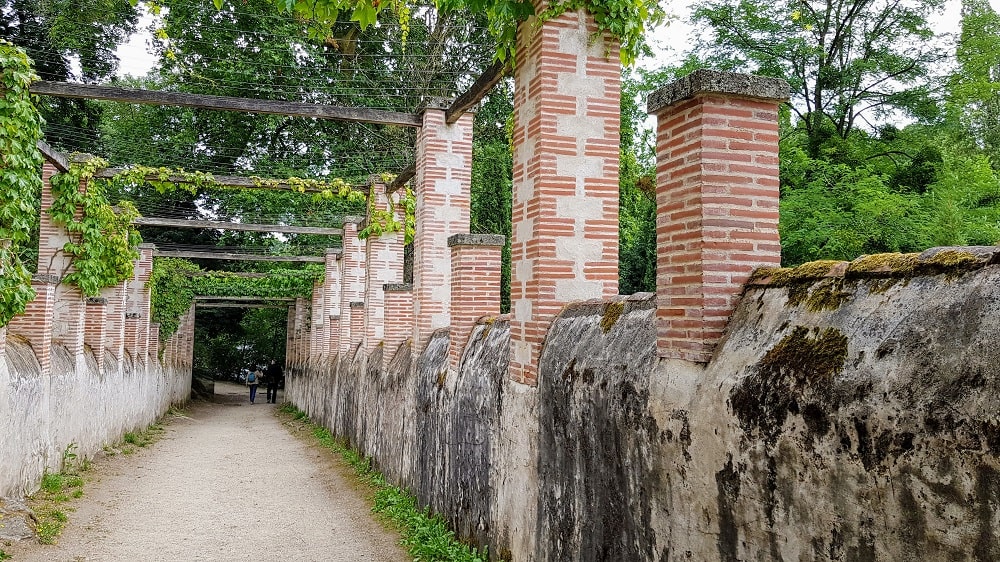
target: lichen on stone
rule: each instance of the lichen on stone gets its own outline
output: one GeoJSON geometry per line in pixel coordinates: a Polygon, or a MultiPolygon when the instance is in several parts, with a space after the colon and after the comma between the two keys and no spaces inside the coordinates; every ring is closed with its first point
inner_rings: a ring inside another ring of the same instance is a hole
{"type": "Polygon", "coordinates": [[[798,413],[801,406],[811,403],[834,410],[839,404],[832,387],[834,376],[842,371],[848,352],[848,338],[836,328],[814,329],[799,326],[772,347],[730,393],[730,405],[745,431],[756,430],[771,440],[777,437],[789,413],[798,413]]]}
{"type": "Polygon", "coordinates": [[[896,253],[882,253],[862,256],[851,262],[846,271],[845,276],[849,278],[894,277],[902,278],[911,277],[916,271],[919,261],[919,254],[913,253],[906,254],[896,253]]]}
{"type": "Polygon", "coordinates": [[[805,304],[807,309],[812,312],[818,312],[826,310],[836,310],[847,300],[854,294],[852,292],[844,290],[845,284],[843,278],[836,278],[824,281],[815,286],[805,300],[805,304]]]}
{"type": "Polygon", "coordinates": [[[624,310],[624,301],[614,301],[612,302],[605,303],[602,318],[600,324],[603,333],[608,333],[617,322],[624,310]]]}

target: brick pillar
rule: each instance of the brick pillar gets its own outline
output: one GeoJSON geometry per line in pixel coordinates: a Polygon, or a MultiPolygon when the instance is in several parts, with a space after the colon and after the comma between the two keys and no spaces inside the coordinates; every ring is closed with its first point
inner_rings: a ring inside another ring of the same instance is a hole
{"type": "Polygon", "coordinates": [[[7,330],[6,326],[0,326],[0,366],[6,361],[5,357],[6,349],[6,338],[7,330]]]}
{"type": "Polygon", "coordinates": [[[160,323],[150,323],[149,338],[148,353],[154,362],[159,360],[160,344],[160,323]]]}
{"type": "Polygon", "coordinates": [[[308,341],[308,355],[307,360],[311,363],[318,358],[328,349],[328,340],[325,336],[326,332],[326,318],[324,282],[316,282],[313,289],[311,301],[310,329],[310,333],[308,341]]]}
{"type": "Polygon", "coordinates": [[[59,281],[59,277],[54,275],[35,275],[32,280],[32,287],[36,294],[35,299],[27,304],[23,314],[15,316],[7,326],[9,333],[23,336],[29,341],[40,365],[42,375],[47,375],[51,373],[52,327],[54,312],[56,287],[59,281]]]}
{"type": "Polygon", "coordinates": [[[386,336],[383,357],[383,367],[387,366],[400,346],[412,335],[413,321],[413,293],[412,284],[387,284],[382,287],[385,295],[385,313],[386,317],[385,326],[386,336]]]}
{"type": "Polygon", "coordinates": [[[301,297],[296,299],[296,309],[294,351],[295,365],[298,369],[304,367],[308,354],[308,348],[309,320],[311,317],[311,311],[307,299],[301,297]]]}
{"type": "Polygon", "coordinates": [[[294,363],[295,325],[297,306],[292,304],[288,309],[286,328],[286,338],[285,361],[284,370],[289,371],[294,363]]]}
{"type": "MultiPolygon", "coordinates": [[[[513,194],[511,359],[510,374],[515,381],[537,385],[537,364],[546,330],[566,302],[615,296],[618,291],[618,204],[620,69],[617,41],[597,36],[592,17],[582,10],[566,13],[539,26],[534,18],[521,24],[518,36],[515,72],[513,194]]],[[[545,10],[546,2],[538,2],[535,11],[545,10]]]]}
{"type": "Polygon", "coordinates": [[[107,300],[106,316],[105,341],[104,347],[115,357],[121,361],[125,343],[125,325],[126,303],[129,281],[124,281],[116,286],[103,289],[100,295],[107,300]]]}
{"type": "MultiPolygon", "coordinates": [[[[356,334],[363,333],[365,322],[365,303],[362,301],[355,301],[350,303],[349,304],[350,311],[349,318],[350,316],[351,333],[356,334]]],[[[348,351],[354,351],[357,347],[357,343],[363,343],[356,338],[349,345],[348,351]]]]}
{"type": "Polygon", "coordinates": [[[416,149],[416,198],[413,275],[414,315],[413,345],[415,350],[420,351],[434,330],[450,326],[451,322],[450,250],[447,246],[447,236],[469,232],[473,115],[469,112],[452,125],[446,124],[444,110],[451,104],[441,100],[434,100],[423,110],[423,124],[417,135],[416,149]]]}
{"type": "Polygon", "coordinates": [[[342,279],[341,264],[341,250],[328,249],[325,256],[325,273],[323,290],[325,295],[325,329],[324,336],[327,347],[322,351],[322,355],[329,357],[335,356],[338,351],[339,339],[339,324],[340,320],[342,279]]]}
{"type": "Polygon", "coordinates": [[[128,286],[128,294],[126,302],[125,337],[125,346],[136,360],[144,362],[147,354],[150,316],[150,291],[146,285],[152,272],[154,244],[140,244],[139,249],[140,256],[136,263],[133,277],[128,286]]]}
{"type": "Polygon", "coordinates": [[[364,323],[359,330],[354,330],[349,309],[352,302],[362,301],[366,287],[365,254],[365,243],[357,237],[358,229],[358,224],[348,222],[344,224],[343,247],[342,261],[343,267],[341,294],[341,312],[339,342],[339,350],[344,353],[354,348],[363,337],[364,323]]]}
{"type": "Polygon", "coordinates": [[[450,367],[457,369],[463,352],[471,332],[478,320],[483,316],[500,314],[501,271],[502,251],[505,241],[504,236],[487,234],[458,234],[450,237],[448,243],[451,249],[452,315],[449,348],[450,367]]]}
{"type": "Polygon", "coordinates": [[[104,372],[104,359],[106,347],[105,343],[108,330],[108,299],[103,297],[86,298],[86,307],[84,337],[84,343],[91,348],[100,371],[104,372]]]}
{"type": "MultiPolygon", "coordinates": [[[[43,163],[42,170],[41,213],[39,219],[39,245],[38,268],[39,273],[57,276],[60,280],[73,270],[71,257],[63,251],[65,245],[75,241],[64,227],[56,224],[47,210],[52,206],[54,199],[50,178],[61,170],[47,157],[43,163]]],[[[65,347],[78,364],[82,363],[84,344],[85,314],[85,298],[76,286],[60,284],[56,286],[52,325],[52,339],[65,347]]],[[[86,181],[81,181],[78,188],[81,192],[86,190],[86,181]]],[[[82,210],[78,209],[77,216],[81,216],[82,210]]],[[[90,158],[85,155],[81,159],[90,158]]]]}
{"type": "MultiPolygon", "coordinates": [[[[364,301],[366,306],[365,325],[366,350],[370,352],[380,343],[387,341],[385,299],[384,285],[393,285],[401,283],[403,278],[403,256],[405,241],[405,231],[398,231],[375,236],[369,236],[366,241],[367,275],[364,301]]],[[[405,211],[399,207],[390,195],[386,194],[384,183],[373,181],[370,185],[369,200],[376,209],[392,212],[396,220],[402,225],[405,220],[405,211]]]]}
{"type": "Polygon", "coordinates": [[[780,266],[778,146],[778,105],[789,98],[789,85],[782,80],[704,70],[699,70],[649,95],[648,112],[657,116],[657,317],[659,356],[708,363],[748,278],[757,266],[780,266]]]}

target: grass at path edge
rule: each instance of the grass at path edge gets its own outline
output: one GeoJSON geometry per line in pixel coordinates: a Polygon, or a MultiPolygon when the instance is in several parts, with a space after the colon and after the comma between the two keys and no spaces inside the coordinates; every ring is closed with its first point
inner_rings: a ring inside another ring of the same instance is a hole
{"type": "Polygon", "coordinates": [[[441,515],[432,513],[429,508],[419,509],[415,496],[406,490],[388,483],[383,475],[372,466],[371,459],[347,446],[344,441],[333,436],[329,430],[313,423],[306,414],[289,403],[285,403],[279,408],[279,412],[305,425],[320,445],[340,455],[353,470],[357,478],[374,492],[374,506],[371,510],[391,523],[402,535],[401,543],[416,562],[487,562],[489,558],[487,548],[480,550],[458,541],[441,515]]]}

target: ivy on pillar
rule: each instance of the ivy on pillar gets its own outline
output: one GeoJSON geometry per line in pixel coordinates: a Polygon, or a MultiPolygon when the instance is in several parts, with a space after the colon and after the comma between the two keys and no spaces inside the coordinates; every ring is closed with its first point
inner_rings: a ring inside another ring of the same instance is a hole
{"type": "Polygon", "coordinates": [[[151,298],[148,283],[153,268],[153,253],[156,247],[152,244],[140,244],[138,249],[140,256],[136,263],[132,280],[128,283],[128,294],[126,302],[125,329],[125,346],[133,355],[136,360],[144,362],[148,351],[148,341],[151,306],[151,298]]]}
{"type": "MultiPolygon", "coordinates": [[[[403,256],[405,241],[405,230],[377,234],[373,232],[366,240],[366,287],[364,299],[365,305],[365,335],[366,349],[369,353],[379,344],[387,341],[386,325],[387,321],[385,286],[401,283],[403,278],[403,256]]],[[[401,225],[405,223],[405,212],[386,191],[384,183],[374,179],[370,182],[369,193],[369,206],[377,211],[391,213],[395,222],[401,225]]],[[[387,350],[383,355],[389,355],[387,350]]]]}
{"type": "Polygon", "coordinates": [[[364,337],[364,325],[363,318],[359,329],[354,325],[350,312],[351,302],[363,301],[366,284],[366,274],[365,265],[366,255],[364,242],[358,238],[358,224],[354,222],[346,222],[343,226],[343,271],[341,293],[341,310],[339,352],[345,353],[353,349],[364,337]]]}
{"type": "Polygon", "coordinates": [[[789,85],[782,80],[706,70],[699,70],[649,95],[648,112],[657,116],[657,305],[658,355],[702,364],[709,361],[753,269],[780,266],[778,144],[778,105],[789,98],[789,85]]]}
{"type": "Polygon", "coordinates": [[[451,301],[450,264],[451,254],[446,242],[451,234],[469,233],[473,118],[473,113],[466,113],[450,126],[445,119],[445,111],[451,104],[445,100],[433,100],[424,108],[422,126],[417,134],[415,179],[416,191],[413,279],[414,315],[413,349],[419,352],[434,330],[451,326],[450,305],[451,301]]]}
{"type": "MultiPolygon", "coordinates": [[[[563,305],[571,301],[611,297],[618,293],[618,203],[620,80],[618,41],[598,33],[592,17],[585,10],[570,11],[540,24],[534,17],[521,24],[518,33],[515,70],[512,247],[510,376],[515,382],[537,385],[537,366],[546,332],[563,305]]],[[[536,2],[536,14],[548,7],[545,1],[536,2]]]]}

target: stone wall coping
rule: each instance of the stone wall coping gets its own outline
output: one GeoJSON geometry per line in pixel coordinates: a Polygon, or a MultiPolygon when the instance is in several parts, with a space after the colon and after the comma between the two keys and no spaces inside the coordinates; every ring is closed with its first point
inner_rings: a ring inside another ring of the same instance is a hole
{"type": "Polygon", "coordinates": [[[350,308],[364,308],[365,304],[364,301],[353,301],[349,304],[350,308]]]}
{"type": "Polygon", "coordinates": [[[704,69],[700,69],[660,88],[649,95],[647,101],[647,113],[653,114],[679,102],[703,94],[722,94],[732,96],[782,102],[788,101],[790,94],[790,87],[786,81],[774,78],[704,69]]]}
{"type": "Polygon", "coordinates": [[[59,275],[49,274],[36,274],[32,276],[32,281],[34,282],[52,284],[58,284],[61,282],[61,278],[59,275]]]}
{"type": "Polygon", "coordinates": [[[151,249],[155,250],[157,246],[153,243],[142,243],[138,245],[139,250],[140,249],[151,249]]]}
{"type": "Polygon", "coordinates": [[[98,304],[105,305],[108,303],[108,299],[104,297],[86,297],[86,304],[98,304]]]}
{"type": "Polygon", "coordinates": [[[336,255],[339,260],[343,253],[343,249],[339,247],[335,247],[333,248],[326,248],[325,253],[327,255],[336,255]]]}
{"type": "Polygon", "coordinates": [[[397,284],[383,284],[383,292],[411,292],[413,289],[413,283],[399,283],[397,284]]]}
{"type": "Polygon", "coordinates": [[[502,235],[496,234],[456,234],[449,237],[447,241],[447,247],[472,245],[473,246],[504,246],[506,238],[502,235]]]}
{"type": "Polygon", "coordinates": [[[1000,264],[1000,246],[949,246],[932,248],[919,253],[892,253],[864,255],[852,261],[822,260],[807,263],[791,268],[762,268],[755,271],[747,282],[748,286],[775,287],[806,284],[828,278],[863,279],[893,278],[901,279],[942,274],[957,275],[992,265],[1000,264]]]}

